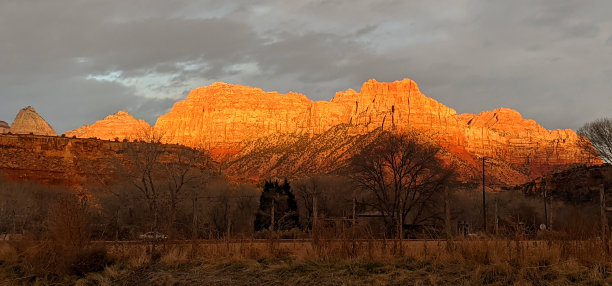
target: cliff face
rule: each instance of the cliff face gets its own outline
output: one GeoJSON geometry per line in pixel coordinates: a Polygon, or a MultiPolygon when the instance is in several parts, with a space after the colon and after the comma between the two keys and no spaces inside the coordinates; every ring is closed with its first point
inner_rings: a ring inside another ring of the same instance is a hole
{"type": "Polygon", "coordinates": [[[21,109],[15,118],[13,123],[10,128],[10,132],[14,134],[29,134],[51,136],[57,136],[56,132],[53,129],[36,111],[33,107],[29,106],[28,107],[21,109]]]}
{"type": "MultiPolygon", "coordinates": [[[[579,138],[573,130],[547,130],[532,120],[523,118],[517,111],[505,108],[500,108],[493,111],[485,111],[478,115],[470,114],[463,114],[458,117],[467,127],[465,131],[465,149],[472,154],[492,158],[500,158],[513,165],[521,168],[532,177],[536,177],[574,163],[587,163],[589,159],[587,154],[579,147],[579,138]]],[[[598,159],[595,163],[601,163],[598,159]]]]}
{"type": "MultiPolygon", "coordinates": [[[[578,136],[571,130],[547,130],[532,120],[526,120],[516,111],[504,108],[485,112],[478,115],[468,114],[457,115],[456,111],[422,94],[414,81],[405,79],[390,83],[383,83],[371,80],[363,84],[360,92],[349,90],[337,93],[331,101],[314,102],[297,93],[281,94],[243,86],[219,83],[193,90],[185,100],[176,103],[170,112],[158,119],[154,128],[166,134],[168,142],[184,144],[190,146],[203,146],[212,150],[217,157],[230,162],[239,162],[242,157],[250,158],[242,149],[254,142],[270,146],[284,146],[296,137],[313,138],[340,124],[351,126],[348,134],[339,136],[365,135],[376,129],[400,132],[413,128],[428,136],[466,164],[479,169],[477,159],[486,156],[492,165],[491,172],[496,172],[501,181],[505,177],[513,183],[520,183],[547,172],[565,168],[569,165],[588,162],[578,145],[578,136]],[[280,134],[289,135],[284,139],[277,139],[261,142],[262,138],[280,134]]],[[[266,169],[266,164],[266,160],[261,160],[261,168],[266,169]]]]}
{"type": "Polygon", "coordinates": [[[294,93],[284,94],[273,92],[264,92],[263,90],[239,85],[231,85],[223,83],[216,83],[206,87],[197,88],[190,92],[186,100],[175,103],[171,112],[158,118],[155,129],[163,133],[168,142],[184,144],[190,146],[201,146],[212,149],[223,149],[229,152],[235,152],[245,145],[245,140],[254,139],[276,133],[293,133],[305,130],[305,117],[312,102],[303,95],[294,93]]]}
{"type": "Polygon", "coordinates": [[[122,143],[85,139],[76,139],[57,137],[22,135],[0,135],[0,170],[6,175],[9,180],[28,181],[37,181],[45,184],[71,186],[77,183],[79,176],[93,177],[98,175],[102,177],[111,173],[111,165],[104,163],[107,159],[115,157],[119,152],[122,143]],[[83,168],[91,163],[96,163],[96,168],[83,168]],[[91,170],[96,170],[96,174],[92,174],[91,170]]]}
{"type": "MultiPolygon", "coordinates": [[[[98,185],[111,185],[119,182],[125,178],[118,167],[130,161],[135,161],[134,157],[130,157],[129,147],[132,151],[149,143],[119,142],[92,139],[23,135],[6,135],[0,135],[0,173],[4,173],[8,180],[19,181],[34,181],[50,185],[60,185],[82,190],[83,187],[98,185]]],[[[187,148],[183,146],[161,144],[154,148],[160,152],[160,162],[165,163],[175,161],[187,148]]]]}
{"type": "Polygon", "coordinates": [[[464,160],[472,161],[472,157],[466,152],[463,131],[465,127],[463,123],[458,120],[456,111],[422,94],[414,81],[407,79],[390,83],[382,83],[372,79],[363,84],[360,93],[350,89],[344,92],[338,92],[330,102],[343,106],[345,110],[349,110],[349,117],[346,123],[361,126],[366,126],[366,130],[372,130],[379,127],[388,130],[399,132],[414,128],[434,139],[439,144],[464,160]]]}
{"type": "Polygon", "coordinates": [[[360,127],[353,129],[362,134],[381,127],[385,130],[406,130],[410,125],[437,138],[439,143],[468,159],[467,153],[463,147],[462,123],[457,119],[455,111],[423,95],[414,81],[406,79],[391,83],[380,83],[374,80],[364,83],[360,93],[350,89],[344,92],[338,92],[330,102],[322,101],[312,102],[303,95],[294,93],[282,94],[244,86],[219,83],[193,90],[184,101],[177,102],[169,113],[160,117],[154,128],[165,134],[168,142],[194,146],[199,144],[210,149],[224,150],[231,154],[237,152],[251,140],[274,134],[320,134],[339,124],[347,124],[360,127]]]}
{"type": "Polygon", "coordinates": [[[103,119],[98,121],[91,125],[86,125],[70,131],[66,132],[66,137],[71,137],[75,136],[79,138],[96,138],[104,140],[111,140],[136,139],[140,137],[151,128],[149,124],[143,120],[136,119],[126,111],[118,111],[117,113],[108,116],[103,119]]]}

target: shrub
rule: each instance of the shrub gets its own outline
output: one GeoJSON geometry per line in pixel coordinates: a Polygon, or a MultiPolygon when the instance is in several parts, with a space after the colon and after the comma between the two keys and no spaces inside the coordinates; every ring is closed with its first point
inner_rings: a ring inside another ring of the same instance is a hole
{"type": "Polygon", "coordinates": [[[97,247],[93,248],[86,249],[75,256],[71,268],[71,272],[76,275],[83,277],[88,273],[93,272],[97,272],[101,271],[112,263],[112,260],[108,257],[106,249],[103,247],[97,247]]]}

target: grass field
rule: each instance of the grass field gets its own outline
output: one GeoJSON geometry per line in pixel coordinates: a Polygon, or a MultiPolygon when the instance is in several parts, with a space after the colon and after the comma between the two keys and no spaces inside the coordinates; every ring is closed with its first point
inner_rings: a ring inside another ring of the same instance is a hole
{"type": "Polygon", "coordinates": [[[483,284],[502,285],[612,285],[612,261],[599,240],[565,241],[521,241],[494,239],[481,240],[460,240],[449,243],[445,241],[403,241],[401,248],[397,241],[368,240],[354,242],[350,240],[288,241],[258,241],[163,244],[110,244],[89,246],[74,253],[46,243],[21,242],[3,243],[0,248],[0,255],[3,285],[181,285],[449,285],[479,285],[483,284]]]}

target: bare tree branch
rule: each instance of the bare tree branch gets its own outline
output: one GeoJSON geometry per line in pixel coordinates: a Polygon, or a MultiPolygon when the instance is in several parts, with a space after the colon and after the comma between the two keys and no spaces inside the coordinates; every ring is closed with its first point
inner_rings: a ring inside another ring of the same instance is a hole
{"type": "Polygon", "coordinates": [[[590,155],[599,156],[605,163],[612,163],[612,119],[608,118],[602,118],[591,122],[587,123],[577,131],[578,135],[582,136],[580,143],[585,151],[590,155]]]}

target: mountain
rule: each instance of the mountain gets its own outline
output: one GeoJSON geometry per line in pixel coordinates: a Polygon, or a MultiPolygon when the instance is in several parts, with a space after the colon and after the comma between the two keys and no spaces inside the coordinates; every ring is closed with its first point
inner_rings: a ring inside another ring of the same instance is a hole
{"type": "Polygon", "coordinates": [[[10,129],[10,125],[6,122],[4,121],[0,121],[0,134],[3,134],[8,133],[10,129]]]}
{"type": "Polygon", "coordinates": [[[98,121],[91,125],[86,125],[70,131],[66,132],[66,137],[91,138],[96,138],[104,140],[111,140],[136,139],[140,137],[152,127],[143,120],[136,119],[126,111],[118,111],[117,113],[108,116],[103,119],[98,121]]]}
{"type": "Polygon", "coordinates": [[[14,134],[29,134],[51,136],[57,136],[56,132],[53,129],[36,111],[33,107],[29,106],[20,110],[16,116],[12,125],[11,126],[9,131],[14,134]]]}
{"type": "Polygon", "coordinates": [[[365,133],[380,128],[400,131],[407,130],[409,126],[430,132],[446,147],[452,148],[464,143],[455,141],[462,138],[460,124],[455,111],[420,93],[417,84],[411,80],[406,79],[392,83],[380,83],[374,80],[364,83],[360,93],[351,89],[337,93],[331,101],[311,101],[304,95],[296,93],[280,94],[276,92],[265,92],[261,89],[223,83],[217,83],[193,90],[184,101],[177,102],[169,113],[158,118],[155,128],[167,135],[168,142],[190,145],[200,144],[208,148],[234,153],[240,150],[248,141],[274,134],[320,134],[339,124],[347,124],[360,127],[358,132],[365,133]]]}
{"type": "MultiPolygon", "coordinates": [[[[373,80],[364,82],[359,92],[351,89],[339,92],[329,101],[312,101],[304,95],[293,92],[282,94],[251,87],[218,82],[192,90],[186,99],[175,103],[170,111],[159,118],[153,128],[156,134],[163,134],[163,142],[207,149],[222,165],[228,175],[238,178],[259,179],[270,176],[295,177],[336,172],[347,164],[348,160],[382,132],[411,132],[442,147],[445,161],[455,164],[465,181],[478,180],[482,171],[482,160],[484,156],[486,174],[492,184],[507,185],[521,184],[541,175],[566,169],[577,164],[601,164],[600,160],[594,160],[579,146],[580,139],[573,130],[547,130],[531,119],[525,119],[516,111],[505,108],[474,114],[459,114],[454,110],[423,94],[416,83],[409,79],[387,83],[373,80]]],[[[93,124],[66,133],[69,137],[111,139],[137,138],[140,130],[150,128],[146,122],[134,118],[126,112],[121,111],[93,124]]]]}
{"type": "Polygon", "coordinates": [[[588,163],[589,157],[579,145],[579,138],[573,130],[547,130],[531,119],[524,119],[517,111],[506,108],[499,108],[492,111],[486,111],[477,115],[471,114],[462,114],[457,117],[467,126],[464,132],[465,143],[464,147],[471,154],[493,158],[499,158],[521,169],[532,177],[537,177],[550,172],[557,171],[565,166],[577,163],[588,163]]]}
{"type": "MultiPolygon", "coordinates": [[[[242,165],[263,170],[289,170],[299,164],[299,160],[289,160],[294,149],[293,144],[310,145],[307,149],[316,150],[325,144],[323,137],[332,142],[341,136],[345,140],[366,135],[377,129],[395,132],[403,132],[414,128],[440,145],[466,166],[471,166],[469,173],[481,167],[480,158],[486,157],[486,169],[501,182],[520,183],[549,172],[561,170],[575,164],[588,163],[589,159],[579,146],[579,137],[571,130],[547,130],[532,120],[523,118],[517,111],[505,108],[474,114],[458,114],[452,109],[421,93],[416,83],[409,79],[388,83],[371,80],[364,83],[359,92],[351,89],[337,93],[331,101],[312,101],[303,95],[296,93],[281,94],[240,85],[218,83],[192,90],[186,99],[175,104],[170,112],[160,117],[154,128],[165,134],[167,142],[209,148],[221,161],[227,161],[228,168],[254,175],[252,171],[234,166],[242,165]],[[349,126],[349,130],[331,137],[327,132],[338,126],[349,126]],[[257,164],[238,163],[253,159],[257,164]]],[[[321,165],[331,164],[338,158],[323,156],[319,157],[303,154],[300,160],[312,160],[321,165]]]]}

